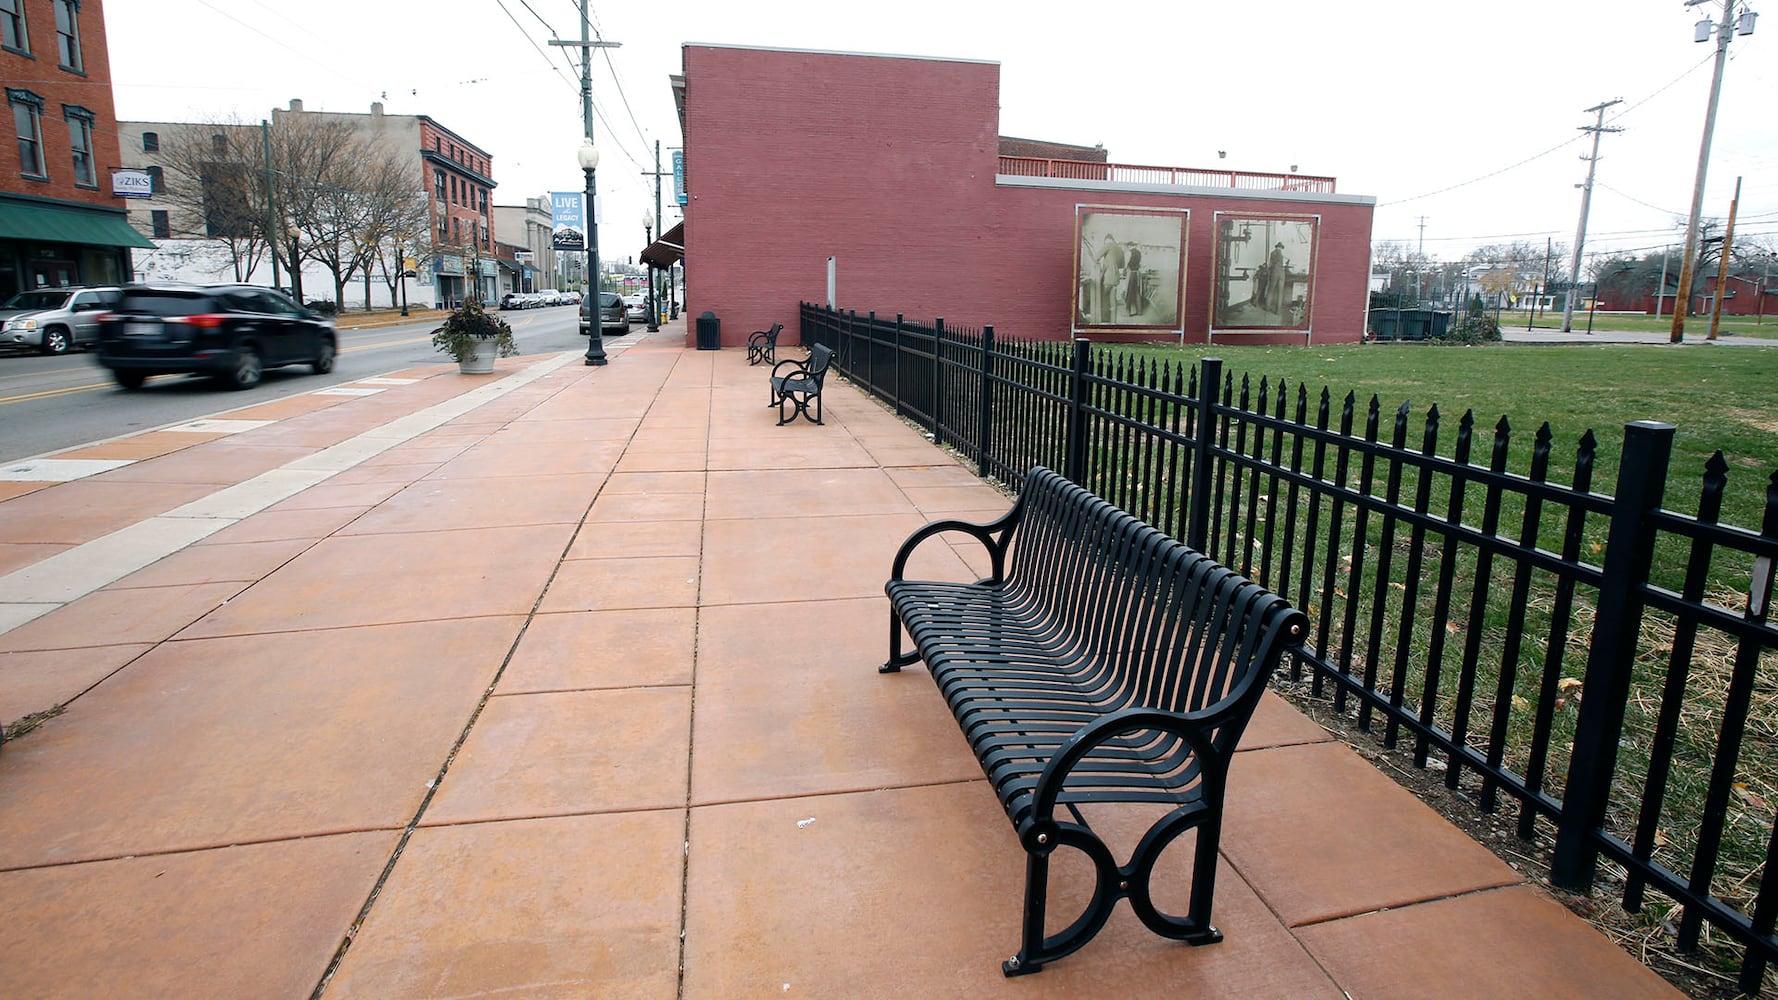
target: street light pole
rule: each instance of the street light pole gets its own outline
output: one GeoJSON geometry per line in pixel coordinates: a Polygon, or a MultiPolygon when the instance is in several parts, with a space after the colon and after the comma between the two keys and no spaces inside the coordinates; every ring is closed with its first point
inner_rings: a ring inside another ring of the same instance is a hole
{"type": "MultiPolygon", "coordinates": [[[[1685,314],[1689,310],[1694,274],[1694,266],[1708,164],[1726,57],[1737,0],[1722,0],[1721,20],[1713,27],[1706,18],[1696,25],[1695,40],[1700,42],[1709,40],[1711,31],[1715,32],[1717,44],[1714,68],[1698,161],[1684,253],[1682,258],[1669,343],[1681,343],[1683,339],[1685,314]]],[[[1741,34],[1751,34],[1753,30],[1753,13],[1745,13],[1739,30],[1741,34]]],[[[1687,6],[1695,6],[1705,0],[1687,0],[1687,6]]]]}
{"type": "MultiPolygon", "coordinates": [[[[648,261],[643,260],[648,281],[647,306],[647,321],[646,328],[648,332],[657,332],[659,328],[659,313],[656,301],[654,268],[648,261]]],[[[652,234],[654,230],[654,218],[645,210],[643,219],[645,226],[645,251],[652,243],[652,234]]]]}
{"type": "Polygon", "coordinates": [[[578,43],[557,39],[549,40],[549,45],[580,48],[581,54],[581,90],[585,140],[579,153],[581,166],[585,175],[585,189],[587,232],[588,281],[593,299],[590,305],[592,320],[586,357],[586,365],[605,365],[607,361],[602,343],[602,328],[599,320],[600,292],[595,204],[596,188],[594,172],[598,161],[598,153],[593,144],[593,113],[591,97],[590,59],[593,48],[618,48],[622,43],[591,40],[587,0],[580,0],[581,39],[578,43]]]}
{"type": "Polygon", "coordinates": [[[578,156],[585,178],[585,191],[587,230],[587,262],[589,279],[590,315],[589,341],[585,357],[585,364],[591,366],[607,365],[607,359],[603,344],[603,327],[601,313],[602,298],[599,278],[600,270],[598,251],[597,221],[594,212],[596,193],[596,181],[595,176],[599,155],[590,137],[582,143],[578,156]]]}

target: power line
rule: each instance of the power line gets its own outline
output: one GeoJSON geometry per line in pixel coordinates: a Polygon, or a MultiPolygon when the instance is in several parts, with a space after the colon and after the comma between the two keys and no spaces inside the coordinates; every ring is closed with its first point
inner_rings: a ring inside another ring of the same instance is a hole
{"type": "MultiPolygon", "coordinates": [[[[1392,201],[1378,203],[1378,208],[1402,204],[1431,197],[1487,180],[1539,159],[1577,141],[1582,141],[1577,137],[1567,139],[1549,148],[1491,172],[1432,191],[1392,201]]],[[[1714,56],[1707,56],[1655,91],[1640,100],[1612,119],[1616,121],[1677,83],[1711,60],[1714,56]]]]}

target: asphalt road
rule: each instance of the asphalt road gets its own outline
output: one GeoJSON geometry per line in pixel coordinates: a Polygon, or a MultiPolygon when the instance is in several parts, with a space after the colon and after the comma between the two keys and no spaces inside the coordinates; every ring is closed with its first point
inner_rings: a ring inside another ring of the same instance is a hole
{"type": "MultiPolygon", "coordinates": [[[[204,377],[164,376],[151,379],[141,390],[121,390],[91,355],[83,352],[54,357],[27,353],[0,354],[0,462],[11,462],[125,434],[209,416],[224,411],[420,365],[449,361],[430,344],[430,334],[438,320],[362,329],[350,329],[348,319],[339,331],[340,352],[334,371],[317,377],[305,366],[266,370],[262,384],[246,392],[221,389],[204,377]]],[[[561,306],[504,313],[522,355],[584,350],[586,342],[578,333],[575,306],[561,306]]]]}

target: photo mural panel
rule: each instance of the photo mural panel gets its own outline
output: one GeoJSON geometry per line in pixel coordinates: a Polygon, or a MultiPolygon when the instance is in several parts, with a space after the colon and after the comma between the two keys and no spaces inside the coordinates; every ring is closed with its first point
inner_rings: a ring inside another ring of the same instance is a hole
{"type": "Polygon", "coordinates": [[[1310,330],[1319,218],[1315,216],[1292,216],[1253,214],[1238,215],[1217,213],[1217,261],[1211,323],[1212,330],[1280,330],[1305,331],[1310,330]]]}
{"type": "Polygon", "coordinates": [[[1189,210],[1087,205],[1077,205],[1074,333],[1108,332],[1163,333],[1183,336],[1183,280],[1189,210]]]}

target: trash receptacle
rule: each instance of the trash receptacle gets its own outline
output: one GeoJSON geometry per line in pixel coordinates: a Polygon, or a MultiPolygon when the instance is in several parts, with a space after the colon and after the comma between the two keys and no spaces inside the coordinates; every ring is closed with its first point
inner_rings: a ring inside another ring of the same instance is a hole
{"type": "Polygon", "coordinates": [[[720,321],[712,312],[707,310],[702,313],[696,320],[696,345],[698,350],[719,350],[721,346],[720,335],[720,321]]]}

